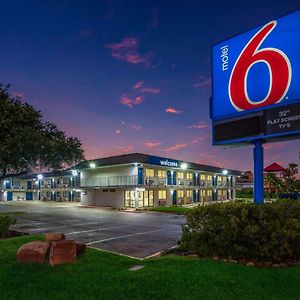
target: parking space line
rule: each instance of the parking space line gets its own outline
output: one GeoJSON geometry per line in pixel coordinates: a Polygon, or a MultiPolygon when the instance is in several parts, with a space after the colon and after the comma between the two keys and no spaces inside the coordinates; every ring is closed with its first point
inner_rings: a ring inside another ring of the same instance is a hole
{"type": "Polygon", "coordinates": [[[28,229],[28,231],[33,232],[38,231],[42,231],[44,230],[65,228],[72,227],[85,226],[98,224],[97,225],[103,224],[105,222],[94,222],[92,223],[86,223],[78,224],[70,225],[72,224],[68,225],[56,226],[48,227],[33,229],[28,229]]]}
{"type": "Polygon", "coordinates": [[[104,239],[100,240],[87,243],[87,245],[90,245],[104,242],[113,240],[118,239],[120,239],[128,237],[141,235],[155,232],[162,231],[165,229],[158,229],[160,230],[155,230],[143,232],[131,234],[120,236],[104,239]]]}
{"type": "Polygon", "coordinates": [[[71,232],[66,234],[67,235],[77,234],[82,233],[94,232],[99,231],[110,229],[123,228],[127,227],[131,227],[133,225],[123,225],[121,226],[116,226],[106,227],[95,229],[80,231],[71,232]]]}

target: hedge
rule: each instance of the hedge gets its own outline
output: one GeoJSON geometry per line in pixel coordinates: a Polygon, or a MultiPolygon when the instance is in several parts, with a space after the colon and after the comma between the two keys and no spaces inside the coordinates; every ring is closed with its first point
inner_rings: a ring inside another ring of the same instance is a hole
{"type": "Polygon", "coordinates": [[[9,232],[10,225],[12,225],[16,223],[16,219],[10,216],[6,215],[0,215],[0,238],[3,238],[7,236],[9,232]]]}
{"type": "Polygon", "coordinates": [[[255,205],[251,203],[224,203],[201,206],[191,210],[187,215],[187,224],[183,226],[183,231],[181,239],[180,250],[190,252],[206,257],[217,257],[229,259],[244,260],[252,260],[260,262],[282,262],[300,260],[300,202],[289,200],[281,200],[275,202],[262,205],[255,205]]]}

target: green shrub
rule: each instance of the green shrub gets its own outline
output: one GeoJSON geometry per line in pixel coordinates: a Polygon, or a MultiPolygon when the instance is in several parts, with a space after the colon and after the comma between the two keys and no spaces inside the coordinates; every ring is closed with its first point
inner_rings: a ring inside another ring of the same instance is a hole
{"type": "Polygon", "coordinates": [[[6,215],[0,215],[0,238],[2,238],[8,235],[10,225],[12,225],[16,223],[16,219],[10,216],[6,215]]]}
{"type": "Polygon", "coordinates": [[[253,260],[263,262],[281,262],[300,259],[300,202],[288,200],[282,200],[262,205],[255,205],[251,203],[223,203],[204,206],[199,206],[187,213],[187,224],[183,226],[183,231],[180,246],[181,250],[196,253],[202,256],[228,258],[241,260],[242,259],[253,260]]]}

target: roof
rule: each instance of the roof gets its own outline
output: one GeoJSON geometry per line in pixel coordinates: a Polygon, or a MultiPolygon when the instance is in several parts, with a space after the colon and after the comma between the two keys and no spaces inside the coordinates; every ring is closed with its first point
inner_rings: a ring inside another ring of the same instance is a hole
{"type": "Polygon", "coordinates": [[[20,172],[22,173],[12,174],[7,174],[6,176],[2,177],[0,177],[0,179],[10,178],[27,179],[31,179],[35,177],[39,174],[44,175],[42,176],[46,178],[49,177],[54,177],[68,175],[72,175],[72,171],[71,169],[67,169],[65,170],[61,170],[49,172],[34,173],[20,172]]]}
{"type": "Polygon", "coordinates": [[[285,171],[285,168],[284,168],[280,165],[276,163],[272,163],[272,164],[264,168],[264,171],[267,172],[280,172],[285,171]]]}
{"type": "MultiPolygon", "coordinates": [[[[159,162],[164,162],[165,166],[173,166],[169,164],[176,164],[179,166],[184,163],[188,164],[188,169],[198,170],[216,173],[223,173],[224,168],[190,162],[185,161],[177,160],[170,158],[154,156],[146,154],[138,153],[132,153],[128,154],[101,158],[90,160],[86,160],[78,164],[75,168],[80,170],[81,169],[85,169],[90,168],[89,164],[92,162],[95,163],[96,167],[101,167],[113,165],[127,164],[136,163],[150,164],[157,165],[163,165],[159,162]]],[[[227,169],[228,174],[239,176],[241,175],[241,172],[236,170],[231,170],[227,169]]]]}

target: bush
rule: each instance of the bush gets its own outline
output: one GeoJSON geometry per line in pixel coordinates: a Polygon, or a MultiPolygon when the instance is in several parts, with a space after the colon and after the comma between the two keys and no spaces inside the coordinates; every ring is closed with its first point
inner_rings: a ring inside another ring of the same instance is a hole
{"type": "Polygon", "coordinates": [[[195,253],[205,257],[216,257],[241,260],[254,260],[260,262],[284,262],[292,260],[300,260],[300,202],[289,200],[281,200],[275,202],[262,205],[256,205],[249,203],[224,203],[201,206],[191,210],[187,215],[187,224],[183,226],[183,231],[180,246],[181,250],[195,253]]]}
{"type": "Polygon", "coordinates": [[[10,216],[6,215],[0,215],[0,238],[6,237],[8,235],[9,231],[10,224],[11,225],[12,225],[16,223],[16,219],[10,216]]]}

